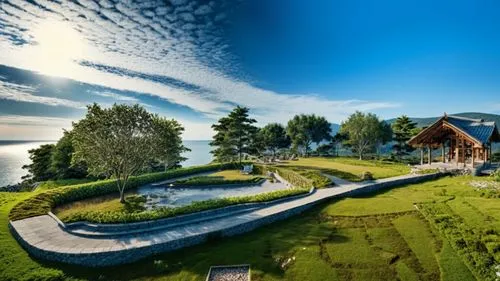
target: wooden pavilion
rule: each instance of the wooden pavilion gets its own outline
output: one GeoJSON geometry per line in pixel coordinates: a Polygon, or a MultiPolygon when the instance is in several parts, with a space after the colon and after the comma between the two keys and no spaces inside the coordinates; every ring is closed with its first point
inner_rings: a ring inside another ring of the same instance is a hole
{"type": "Polygon", "coordinates": [[[486,164],[491,161],[491,152],[492,142],[500,142],[500,135],[495,122],[487,122],[481,119],[473,119],[449,115],[446,114],[431,125],[425,128],[418,134],[407,142],[413,147],[421,149],[421,164],[424,165],[424,149],[427,148],[428,158],[428,164],[432,164],[432,150],[441,148],[441,162],[465,166],[468,165],[474,167],[475,164],[486,164]]]}

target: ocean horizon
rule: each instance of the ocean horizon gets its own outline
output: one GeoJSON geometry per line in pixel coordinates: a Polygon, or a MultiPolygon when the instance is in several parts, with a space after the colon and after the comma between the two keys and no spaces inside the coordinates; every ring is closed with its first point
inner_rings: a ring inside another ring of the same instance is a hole
{"type": "MultiPolygon", "coordinates": [[[[30,162],[28,150],[39,147],[40,145],[47,144],[53,144],[58,141],[42,140],[0,140],[0,187],[3,186],[15,184],[21,181],[21,177],[27,174],[26,170],[22,169],[22,166],[32,163],[30,162]]],[[[211,149],[209,144],[210,140],[184,140],[183,142],[185,146],[192,150],[183,154],[183,156],[189,158],[181,164],[184,167],[207,164],[212,161],[211,149]]]]}

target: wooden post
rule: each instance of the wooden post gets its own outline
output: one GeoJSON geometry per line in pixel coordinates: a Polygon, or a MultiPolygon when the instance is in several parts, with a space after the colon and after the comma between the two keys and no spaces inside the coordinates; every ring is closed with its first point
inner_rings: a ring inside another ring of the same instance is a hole
{"type": "Polygon", "coordinates": [[[420,150],[421,158],[420,165],[423,165],[424,161],[424,147],[422,146],[421,145],[420,150]]]}
{"type": "Polygon", "coordinates": [[[442,160],[443,163],[445,163],[445,147],[443,142],[441,145],[442,160]]]}
{"type": "Polygon", "coordinates": [[[471,154],[472,160],[472,168],[474,168],[475,155],[475,151],[474,144],[472,146],[471,152],[472,150],[472,156],[471,154]]]}
{"type": "Polygon", "coordinates": [[[428,164],[431,165],[432,163],[432,152],[431,145],[428,145],[428,164]]]}
{"type": "Polygon", "coordinates": [[[466,153],[465,147],[465,143],[466,143],[464,139],[462,141],[462,157],[463,165],[464,169],[466,165],[465,156],[465,151],[466,153]]]}
{"type": "Polygon", "coordinates": [[[460,139],[458,138],[456,139],[455,152],[455,159],[457,167],[458,167],[459,163],[459,149],[460,139]]]}
{"type": "Polygon", "coordinates": [[[485,166],[487,161],[487,157],[488,158],[486,154],[486,150],[484,146],[483,146],[482,150],[483,158],[483,166],[485,166]]]}

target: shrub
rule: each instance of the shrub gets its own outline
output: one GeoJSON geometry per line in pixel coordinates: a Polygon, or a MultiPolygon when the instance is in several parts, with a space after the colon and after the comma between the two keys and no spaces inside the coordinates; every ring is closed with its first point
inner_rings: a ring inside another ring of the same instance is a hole
{"type": "Polygon", "coordinates": [[[247,179],[239,179],[227,180],[223,178],[219,177],[201,176],[199,177],[194,177],[189,179],[177,181],[173,184],[175,188],[175,185],[179,186],[201,186],[218,185],[239,184],[255,184],[259,182],[264,178],[260,177],[254,177],[247,179]]]}
{"type": "Polygon", "coordinates": [[[269,167],[269,170],[272,171],[276,172],[284,179],[294,186],[298,188],[310,188],[314,186],[313,181],[294,171],[281,167],[269,167]]]}
{"type": "MultiPolygon", "coordinates": [[[[71,202],[112,193],[118,192],[115,180],[103,180],[95,182],[58,188],[50,190],[40,193],[17,204],[11,211],[9,215],[9,220],[17,220],[40,215],[45,215],[53,208],[60,205],[71,202]]],[[[176,169],[165,172],[147,174],[136,176],[130,178],[125,189],[128,190],[147,184],[183,176],[204,172],[239,168],[239,165],[234,163],[222,163],[176,169]]]]}
{"type": "Polygon", "coordinates": [[[372,173],[368,171],[366,171],[361,175],[361,179],[364,181],[369,180],[373,180],[374,178],[372,173]]]}

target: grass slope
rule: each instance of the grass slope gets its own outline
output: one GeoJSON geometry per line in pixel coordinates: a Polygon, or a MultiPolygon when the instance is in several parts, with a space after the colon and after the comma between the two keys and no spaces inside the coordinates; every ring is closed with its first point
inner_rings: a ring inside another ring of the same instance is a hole
{"type": "Polygon", "coordinates": [[[392,177],[407,174],[410,170],[408,166],[396,163],[389,163],[380,161],[366,160],[359,160],[351,158],[339,157],[332,158],[313,157],[309,158],[301,158],[296,161],[289,161],[283,164],[288,167],[298,169],[304,169],[315,170],[347,180],[357,182],[362,180],[362,174],[365,172],[369,172],[373,174],[374,179],[378,179],[392,177]]]}

